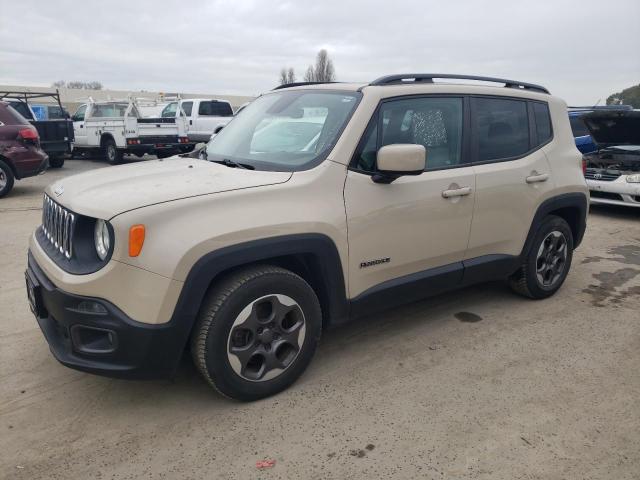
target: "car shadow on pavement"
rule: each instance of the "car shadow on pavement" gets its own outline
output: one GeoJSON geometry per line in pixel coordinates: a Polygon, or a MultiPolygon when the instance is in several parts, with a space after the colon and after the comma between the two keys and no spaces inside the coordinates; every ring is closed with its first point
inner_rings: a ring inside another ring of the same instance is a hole
{"type": "MultiPolygon", "coordinates": [[[[458,324],[471,322],[475,325],[468,328],[482,328],[482,317],[475,312],[483,312],[485,305],[508,301],[528,301],[512,294],[503,282],[492,282],[465,288],[393,309],[356,319],[345,324],[333,327],[325,331],[315,358],[306,373],[289,389],[308,388],[318,381],[331,382],[323,372],[342,368],[346,364],[362,363],[374,351],[392,346],[392,337],[399,332],[408,337],[420,335],[429,340],[430,332],[450,322],[458,324]],[[462,308],[460,298],[465,298],[462,308]]],[[[148,402],[156,406],[187,402],[191,405],[200,404],[206,408],[241,403],[225,398],[208,385],[197,371],[191,359],[189,351],[185,351],[177,370],[170,380],[135,381],[104,379],[111,383],[109,388],[113,401],[120,402],[124,397],[138,404],[148,402]]],[[[434,345],[427,348],[434,350],[441,346],[434,336],[434,345]]],[[[287,389],[275,397],[287,395],[287,389]]]]}

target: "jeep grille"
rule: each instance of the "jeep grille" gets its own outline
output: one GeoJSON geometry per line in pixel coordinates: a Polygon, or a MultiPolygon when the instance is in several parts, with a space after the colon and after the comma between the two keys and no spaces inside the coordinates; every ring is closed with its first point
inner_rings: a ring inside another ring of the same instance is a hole
{"type": "Polygon", "coordinates": [[[42,223],[43,231],[48,241],[62,254],[69,260],[73,252],[73,233],[76,220],[76,215],[55,202],[45,193],[43,203],[43,210],[42,223]]]}

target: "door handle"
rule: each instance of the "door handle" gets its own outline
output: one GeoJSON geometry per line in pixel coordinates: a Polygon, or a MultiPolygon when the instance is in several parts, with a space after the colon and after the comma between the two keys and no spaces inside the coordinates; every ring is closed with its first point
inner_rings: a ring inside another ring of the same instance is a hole
{"type": "Polygon", "coordinates": [[[471,192],[471,187],[463,187],[455,189],[445,190],[441,193],[443,198],[448,198],[464,196],[469,195],[471,192]]]}
{"type": "Polygon", "coordinates": [[[193,120],[189,120],[189,125],[193,125],[193,120]]]}
{"type": "Polygon", "coordinates": [[[526,177],[526,183],[532,184],[530,183],[544,182],[548,180],[549,176],[548,174],[536,174],[538,173],[526,177]]]}
{"type": "Polygon", "coordinates": [[[79,127],[79,128],[83,128],[84,126],[82,123],[79,127]]]}

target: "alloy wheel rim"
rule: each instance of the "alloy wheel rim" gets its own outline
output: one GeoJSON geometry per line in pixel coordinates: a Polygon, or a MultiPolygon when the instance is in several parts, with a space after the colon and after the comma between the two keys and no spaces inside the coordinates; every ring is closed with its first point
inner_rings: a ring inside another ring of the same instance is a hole
{"type": "Polygon", "coordinates": [[[306,324],[303,312],[299,304],[290,297],[282,294],[272,294],[258,298],[246,306],[237,317],[230,329],[227,341],[227,355],[230,364],[235,373],[244,379],[255,382],[267,381],[278,377],[294,363],[300,352],[306,336],[306,324]]]}
{"type": "Polygon", "coordinates": [[[111,144],[108,148],[107,152],[109,160],[112,161],[115,159],[115,149],[111,144]]]}
{"type": "Polygon", "coordinates": [[[567,253],[567,241],[565,236],[562,232],[556,231],[551,231],[544,239],[540,245],[536,259],[536,276],[540,285],[545,288],[552,288],[560,279],[566,267],[567,253]]]}
{"type": "Polygon", "coordinates": [[[6,173],[2,170],[0,168],[0,190],[4,189],[6,187],[7,183],[7,177],[6,173]]]}

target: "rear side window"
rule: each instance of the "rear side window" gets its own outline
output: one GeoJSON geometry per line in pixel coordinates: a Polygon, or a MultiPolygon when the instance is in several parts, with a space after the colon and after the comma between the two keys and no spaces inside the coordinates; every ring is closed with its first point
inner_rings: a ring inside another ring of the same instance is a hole
{"type": "Polygon", "coordinates": [[[474,107],[472,117],[472,123],[477,141],[478,162],[506,159],[523,155],[529,150],[529,125],[526,101],[508,99],[486,98],[474,98],[474,107]]]}
{"type": "Polygon", "coordinates": [[[191,116],[192,112],[193,102],[183,102],[182,104],[182,108],[186,116],[191,116]]]}
{"type": "Polygon", "coordinates": [[[543,145],[551,139],[552,135],[552,131],[550,115],[548,105],[542,103],[532,102],[533,113],[536,127],[536,145],[543,145]]]}
{"type": "Polygon", "coordinates": [[[23,117],[26,119],[32,119],[32,115],[30,111],[28,106],[24,102],[18,101],[12,101],[11,103],[10,101],[10,106],[23,117]]]}
{"type": "Polygon", "coordinates": [[[571,127],[574,137],[578,137],[583,136],[590,135],[590,133],[586,126],[586,125],[580,116],[570,116],[570,123],[571,127]]]}
{"type": "Polygon", "coordinates": [[[225,102],[211,101],[202,101],[199,106],[198,114],[204,116],[232,116],[233,112],[229,104],[225,102]]]}
{"type": "Polygon", "coordinates": [[[8,125],[29,125],[29,121],[25,118],[18,112],[10,106],[8,105],[4,107],[0,105],[0,120],[3,124],[8,125]]]}

